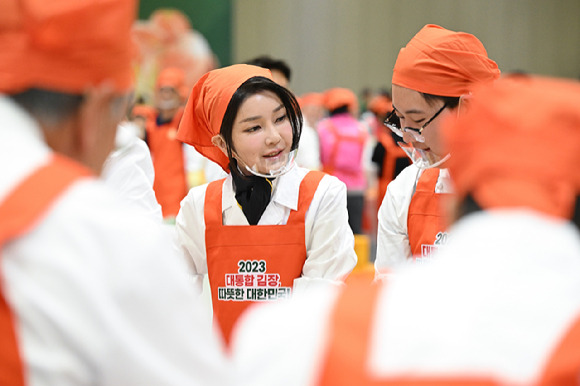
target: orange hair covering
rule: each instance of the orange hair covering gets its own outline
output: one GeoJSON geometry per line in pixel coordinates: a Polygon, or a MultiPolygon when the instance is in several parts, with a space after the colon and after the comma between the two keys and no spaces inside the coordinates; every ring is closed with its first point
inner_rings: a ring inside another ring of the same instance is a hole
{"type": "Polygon", "coordinates": [[[185,77],[185,73],[182,69],[175,67],[166,68],[160,72],[157,78],[156,84],[156,88],[159,89],[163,87],[170,87],[176,90],[181,97],[185,100],[187,97],[188,90],[185,84],[186,80],[185,77]]]}
{"type": "Polygon", "coordinates": [[[392,80],[393,84],[424,93],[441,96],[457,97],[469,93],[475,83],[492,81],[498,78],[500,74],[497,64],[489,58],[483,44],[473,35],[467,33],[451,31],[436,25],[429,24],[423,27],[400,51],[394,67],[392,80]]]}
{"type": "Polygon", "coordinates": [[[324,94],[322,93],[313,92],[309,92],[302,95],[298,99],[301,107],[310,105],[323,106],[324,94]]]}
{"type": "Polygon", "coordinates": [[[446,120],[442,124],[444,138],[452,155],[448,162],[458,198],[462,199],[469,193],[482,208],[520,207],[529,208],[557,217],[571,218],[575,200],[580,191],[580,113],[580,83],[566,80],[523,76],[500,79],[493,85],[475,91],[468,110],[457,118],[446,120]],[[539,100],[542,108],[537,108],[539,100]]]}
{"type": "Polygon", "coordinates": [[[390,112],[392,111],[392,100],[384,95],[377,95],[372,98],[368,104],[368,109],[373,112],[382,116],[386,116],[390,112]]]}
{"type": "Polygon", "coordinates": [[[83,93],[89,86],[94,86],[104,81],[109,81],[116,91],[123,92],[131,89],[133,81],[133,70],[131,61],[134,53],[130,35],[131,28],[135,18],[136,0],[60,0],[40,1],[8,0],[7,4],[3,4],[0,14],[0,92],[9,93],[17,93],[33,87],[71,93],[83,93]]]}
{"type": "Polygon", "coordinates": [[[350,89],[344,88],[331,88],[324,93],[323,103],[325,108],[329,111],[332,111],[342,106],[347,105],[350,111],[355,112],[358,108],[358,101],[356,95],[350,89]]]}
{"type": "Polygon", "coordinates": [[[200,78],[193,88],[189,97],[178,129],[177,138],[182,141],[195,147],[198,152],[207,158],[217,163],[227,172],[229,168],[229,159],[221,150],[213,145],[211,139],[220,133],[221,125],[228,105],[234,93],[245,81],[253,77],[260,76],[272,79],[271,72],[267,69],[251,65],[237,64],[230,66],[210,71],[200,78]]]}

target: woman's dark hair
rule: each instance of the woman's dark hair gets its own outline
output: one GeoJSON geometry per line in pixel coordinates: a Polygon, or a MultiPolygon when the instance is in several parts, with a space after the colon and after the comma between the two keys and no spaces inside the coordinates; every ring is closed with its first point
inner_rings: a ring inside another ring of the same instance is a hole
{"type": "Polygon", "coordinates": [[[228,149],[228,155],[230,162],[233,158],[232,153],[233,146],[232,135],[233,125],[240,106],[249,97],[263,91],[268,91],[272,92],[278,96],[286,110],[286,113],[291,124],[293,136],[291,150],[297,149],[303,125],[303,120],[301,111],[298,103],[295,97],[289,90],[267,78],[258,76],[249,79],[240,86],[233,95],[227,107],[220,129],[220,133],[223,137],[228,149]]]}
{"type": "Polygon", "coordinates": [[[32,88],[19,93],[10,95],[10,98],[23,108],[43,124],[56,127],[65,119],[77,112],[84,100],[84,96],[82,95],[32,88]]]}
{"type": "Polygon", "coordinates": [[[460,97],[439,96],[437,95],[429,94],[425,93],[421,93],[421,94],[429,105],[433,106],[437,100],[441,100],[445,103],[448,108],[452,109],[458,106],[459,105],[460,97]]]}

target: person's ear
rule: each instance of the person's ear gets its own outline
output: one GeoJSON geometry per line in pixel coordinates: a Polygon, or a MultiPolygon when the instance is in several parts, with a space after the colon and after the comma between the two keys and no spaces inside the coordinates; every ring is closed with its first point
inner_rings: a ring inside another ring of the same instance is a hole
{"type": "Polygon", "coordinates": [[[103,84],[86,91],[85,98],[80,110],[80,122],[77,140],[80,161],[99,175],[103,165],[110,152],[114,149],[114,144],[117,126],[123,118],[126,105],[126,101],[118,100],[118,96],[110,85],[103,84]]]}
{"type": "Polygon", "coordinates": [[[228,155],[227,146],[225,141],[223,137],[219,134],[212,137],[211,141],[213,145],[220,149],[227,157],[228,155]]]}

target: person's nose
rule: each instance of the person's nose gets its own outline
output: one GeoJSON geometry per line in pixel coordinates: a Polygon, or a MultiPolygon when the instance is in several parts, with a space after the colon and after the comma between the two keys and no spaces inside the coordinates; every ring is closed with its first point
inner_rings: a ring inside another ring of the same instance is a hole
{"type": "Polygon", "coordinates": [[[267,129],[267,133],[266,142],[267,145],[275,145],[279,143],[281,139],[282,138],[278,129],[275,125],[271,124],[269,124],[267,129]]]}

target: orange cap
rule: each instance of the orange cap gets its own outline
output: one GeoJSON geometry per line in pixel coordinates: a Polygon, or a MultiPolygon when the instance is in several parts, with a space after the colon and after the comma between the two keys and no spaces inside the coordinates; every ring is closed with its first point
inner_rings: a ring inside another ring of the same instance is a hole
{"type": "Polygon", "coordinates": [[[377,95],[372,98],[368,104],[368,109],[376,114],[383,116],[387,115],[388,113],[392,111],[392,100],[384,95],[377,95]]]}
{"type": "Polygon", "coordinates": [[[342,106],[347,105],[350,111],[355,112],[358,108],[358,100],[355,94],[350,89],[344,88],[334,88],[327,90],[324,94],[324,106],[328,111],[332,111],[342,106]]]}
{"type": "Polygon", "coordinates": [[[429,24],[423,27],[400,51],[394,67],[392,80],[393,84],[421,92],[434,95],[456,97],[469,93],[476,83],[492,81],[498,78],[500,74],[497,64],[489,58],[483,44],[473,35],[467,33],[451,31],[436,25],[429,24]]]}
{"type": "Polygon", "coordinates": [[[8,4],[3,4],[0,14],[0,92],[9,93],[17,93],[33,87],[72,93],[82,93],[89,87],[106,81],[110,82],[116,91],[123,92],[132,88],[133,78],[132,60],[134,51],[130,35],[131,27],[135,19],[136,0],[28,0],[8,0],[8,4]]]}
{"type": "Polygon", "coordinates": [[[310,105],[323,106],[323,103],[324,97],[322,93],[312,92],[308,93],[306,93],[302,95],[299,99],[301,107],[310,105]]]}
{"type": "Polygon", "coordinates": [[[500,79],[494,84],[475,91],[468,110],[458,117],[446,120],[442,123],[443,135],[451,153],[449,164],[457,195],[461,200],[469,193],[482,208],[519,207],[530,208],[556,217],[571,218],[575,200],[580,191],[580,110],[580,83],[565,80],[536,77],[512,77],[500,79]],[[541,108],[537,107],[541,100],[541,108]]]}
{"type": "Polygon", "coordinates": [[[162,70],[159,74],[157,78],[156,84],[156,88],[169,87],[179,90],[184,86],[185,82],[185,74],[183,70],[179,68],[174,67],[170,67],[162,70]]]}
{"type": "Polygon", "coordinates": [[[178,129],[177,138],[182,141],[195,147],[198,152],[218,164],[227,172],[229,168],[229,159],[221,150],[212,144],[211,139],[220,133],[221,125],[228,105],[234,93],[248,79],[258,76],[265,77],[272,80],[272,75],[268,69],[250,65],[238,64],[210,71],[200,78],[193,88],[189,97],[178,129]]]}

